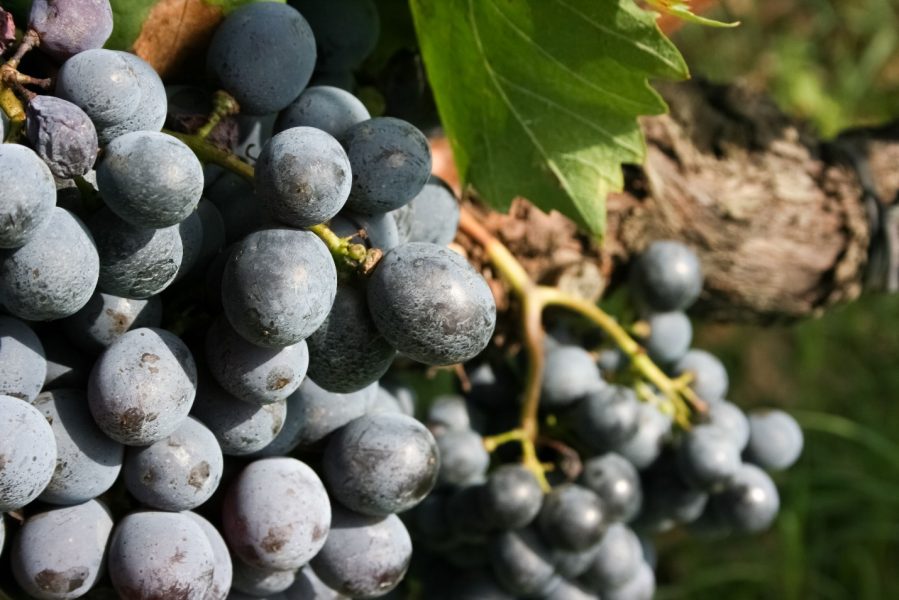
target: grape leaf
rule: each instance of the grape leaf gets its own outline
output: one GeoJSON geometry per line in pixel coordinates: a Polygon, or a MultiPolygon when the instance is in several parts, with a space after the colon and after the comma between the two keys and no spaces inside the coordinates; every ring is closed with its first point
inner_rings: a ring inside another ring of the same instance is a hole
{"type": "Polygon", "coordinates": [[[665,112],[666,104],[647,82],[650,77],[676,79],[688,77],[688,70],[679,52],[657,28],[653,15],[639,8],[632,0],[410,0],[419,42],[442,121],[452,145],[459,173],[491,206],[505,211],[516,196],[525,197],[544,210],[557,209],[600,237],[605,229],[605,195],[623,187],[622,163],[641,163],[646,147],[636,117],[665,112]]]}
{"type": "Polygon", "coordinates": [[[723,28],[732,28],[740,25],[740,21],[729,22],[725,22],[703,17],[695,12],[690,5],[689,0],[645,0],[649,5],[665,13],[687,22],[698,24],[710,27],[723,28]]]}

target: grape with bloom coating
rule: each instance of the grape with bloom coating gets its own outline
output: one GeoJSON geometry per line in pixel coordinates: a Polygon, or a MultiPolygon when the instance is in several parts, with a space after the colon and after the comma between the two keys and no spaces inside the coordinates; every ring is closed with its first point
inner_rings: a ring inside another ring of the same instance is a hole
{"type": "Polygon", "coordinates": [[[162,319],[162,302],[158,296],[152,296],[145,300],[126,298],[96,291],[86,305],[76,313],[62,321],[62,327],[70,341],[81,348],[93,352],[102,351],[127,331],[141,327],[159,327],[162,319]]]}
{"type": "Polygon", "coordinates": [[[56,463],[57,454],[55,438],[52,429],[40,412],[25,401],[10,396],[0,395],[0,477],[0,513],[17,510],[28,504],[42,492],[52,477],[56,463]]]}
{"type": "Polygon", "coordinates": [[[34,0],[31,5],[28,21],[28,27],[36,31],[40,40],[39,49],[59,61],[64,60],[82,51],[102,47],[113,31],[113,15],[109,0],[34,0]]]}
{"type": "Polygon", "coordinates": [[[631,272],[631,283],[633,291],[639,300],[655,311],[671,311],[684,310],[695,302],[702,290],[703,276],[699,259],[692,249],[680,242],[667,240],[652,242],[639,257],[631,272]]]}
{"type": "Polygon", "coordinates": [[[30,402],[36,397],[42,388],[47,370],[47,362],[41,341],[31,328],[23,322],[12,317],[0,315],[0,375],[0,394],[15,397],[30,402]]]}
{"type": "Polygon", "coordinates": [[[213,552],[214,570],[212,584],[203,600],[225,600],[231,587],[233,570],[231,558],[227,545],[216,527],[202,516],[190,511],[185,511],[183,514],[199,525],[209,542],[213,552]]]}
{"type": "Polygon", "coordinates": [[[803,447],[803,436],[801,428],[792,416],[782,410],[757,410],[750,413],[748,420],[750,432],[746,453],[746,459],[766,470],[778,471],[786,469],[793,465],[800,455],[803,447]]]}
{"type": "Polygon", "coordinates": [[[352,94],[340,88],[323,85],[315,85],[305,89],[302,94],[281,112],[275,124],[275,132],[280,132],[289,128],[303,126],[316,128],[326,132],[337,139],[350,127],[370,118],[370,114],[362,102],[352,94]]]}

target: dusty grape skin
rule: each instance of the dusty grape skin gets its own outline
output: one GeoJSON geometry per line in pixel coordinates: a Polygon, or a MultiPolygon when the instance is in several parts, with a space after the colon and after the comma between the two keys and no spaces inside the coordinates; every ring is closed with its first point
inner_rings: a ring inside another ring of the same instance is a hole
{"type": "Polygon", "coordinates": [[[326,132],[310,127],[294,127],[279,133],[266,142],[258,158],[255,170],[256,194],[267,213],[276,220],[293,227],[305,227],[328,221],[339,212],[347,200],[352,182],[349,160],[339,142],[326,132]]]}
{"type": "Polygon", "coordinates": [[[18,583],[31,597],[49,600],[66,600],[81,597],[102,577],[105,567],[106,545],[113,527],[113,519],[107,508],[95,499],[75,506],[54,509],[30,516],[21,529],[10,554],[13,573],[18,583]]]}
{"type": "Polygon", "coordinates": [[[385,213],[396,209],[412,200],[423,188],[429,178],[431,167],[431,156],[426,137],[410,123],[391,117],[378,117],[357,124],[346,131],[340,140],[347,152],[353,176],[352,189],[345,206],[350,210],[364,214],[385,213]]]}
{"type": "Polygon", "coordinates": [[[663,413],[656,407],[642,402],[637,407],[637,428],[636,433],[620,443],[615,445],[614,450],[628,460],[638,469],[644,469],[651,465],[659,456],[665,444],[671,436],[672,420],[670,416],[663,413]]]}
{"type": "Polygon", "coordinates": [[[316,56],[315,42],[311,28],[299,12],[286,5],[262,3],[245,6],[231,12],[215,32],[207,51],[207,67],[225,89],[235,97],[243,112],[253,115],[264,115],[282,110],[298,97],[309,81],[315,64],[316,56]]]}
{"type": "Polygon", "coordinates": [[[97,183],[106,205],[121,218],[135,227],[157,229],[176,225],[188,217],[195,209],[201,197],[204,182],[202,165],[190,148],[172,135],[154,131],[133,131],[114,138],[105,148],[104,155],[97,168],[97,183]]]}
{"type": "Polygon", "coordinates": [[[554,546],[571,551],[584,551],[600,540],[606,530],[607,520],[604,508],[599,497],[591,489],[575,484],[568,483],[554,488],[545,496],[537,522],[544,539],[554,546]]]}
{"type": "Polygon", "coordinates": [[[226,264],[222,284],[222,301],[225,314],[233,328],[249,342],[266,347],[283,347],[298,343],[313,333],[327,317],[335,298],[337,281],[334,262],[325,244],[312,232],[286,229],[267,229],[250,234],[233,249],[226,264]]]}
{"type": "Polygon", "coordinates": [[[538,481],[530,471],[518,465],[503,465],[490,473],[480,496],[480,504],[487,518],[503,529],[519,529],[531,523],[540,511],[543,498],[543,492],[538,481]]]}
{"type": "Polygon", "coordinates": [[[384,256],[369,280],[367,292],[368,304],[375,324],[391,345],[414,360],[433,365],[446,365],[469,361],[488,345],[496,323],[496,307],[493,296],[485,280],[460,256],[444,247],[423,243],[411,243],[399,246],[384,256]]]}
{"type": "Polygon", "coordinates": [[[309,376],[320,386],[330,391],[344,393],[357,391],[378,380],[387,370],[393,362],[396,351],[384,338],[376,327],[369,312],[364,288],[351,282],[342,282],[337,285],[335,298],[330,312],[322,324],[306,341],[309,348],[309,376]]]}
{"type": "Polygon", "coordinates": [[[681,375],[687,372],[692,373],[693,377],[690,386],[702,400],[711,403],[722,400],[728,392],[729,380],[727,372],[720,360],[709,352],[699,349],[690,349],[672,368],[673,375],[681,375]]]}
{"type": "Polygon", "coordinates": [[[232,588],[255,597],[265,597],[283,592],[293,585],[295,581],[297,570],[293,569],[284,570],[260,568],[249,565],[242,560],[236,559],[233,563],[233,577],[232,588]]]}
{"type": "Polygon", "coordinates": [[[195,522],[202,530],[210,544],[213,552],[214,571],[212,583],[203,600],[225,600],[231,587],[233,572],[232,560],[227,546],[223,538],[215,526],[203,517],[191,511],[184,511],[183,514],[195,522]]]}
{"type": "Polygon", "coordinates": [[[372,415],[365,415],[348,423],[331,437],[325,450],[323,473],[333,497],[346,507],[360,513],[375,516],[382,516],[407,510],[420,502],[435,485],[439,469],[439,456],[436,441],[430,432],[414,418],[400,414],[381,413],[372,415]]]}
{"type": "Polygon", "coordinates": [[[208,328],[206,339],[206,360],[210,372],[223,389],[245,402],[258,405],[282,401],[298,389],[306,374],[309,363],[309,351],[305,341],[277,349],[259,347],[248,342],[235,332],[226,319],[221,316],[208,328]]]}
{"type": "Polygon", "coordinates": [[[703,277],[698,257],[688,246],[676,241],[661,240],[654,242],[647,247],[637,260],[631,272],[631,280],[632,290],[640,302],[644,303],[654,311],[667,311],[684,310],[696,301],[702,289],[703,277]]]}
{"type": "Polygon", "coordinates": [[[541,395],[540,406],[549,410],[563,408],[572,404],[589,392],[606,387],[606,383],[601,378],[600,372],[591,354],[579,346],[559,345],[546,352],[544,375],[541,386],[541,395]]]}
{"type": "Polygon", "coordinates": [[[298,571],[295,582],[285,593],[286,600],[345,600],[347,597],[326,585],[316,574],[311,567],[307,565],[298,571]]]}
{"type": "Polygon", "coordinates": [[[56,186],[51,171],[44,162],[33,150],[18,144],[0,144],[0,180],[3,184],[0,188],[0,249],[12,249],[21,247],[30,241],[36,239],[36,234],[49,223],[56,204],[56,186]]]}
{"type": "Polygon", "coordinates": [[[642,490],[640,478],[634,465],[623,457],[614,453],[609,453],[593,457],[585,461],[579,481],[583,485],[594,491],[601,499],[610,521],[628,522],[638,514],[642,505],[642,490]]]}
{"type": "Polygon", "coordinates": [[[140,92],[140,98],[135,111],[121,122],[102,129],[98,127],[98,138],[102,145],[108,144],[116,138],[127,133],[139,131],[159,132],[164,124],[168,106],[164,85],[161,79],[151,65],[138,56],[129,52],[122,52],[123,57],[129,68],[137,77],[137,81],[140,92]]]}
{"type": "Polygon", "coordinates": [[[551,561],[551,553],[532,529],[521,529],[500,533],[490,541],[490,558],[494,574],[506,591],[525,597],[541,594],[551,583],[556,574],[551,561]]]}
{"type": "Polygon", "coordinates": [[[223,534],[233,552],[241,559],[254,566],[271,569],[287,570],[299,568],[319,552],[329,534],[332,513],[328,495],[320,479],[307,465],[293,458],[264,458],[249,464],[231,485],[225,498],[223,509],[223,534]]]}
{"type": "Polygon", "coordinates": [[[215,566],[215,558],[212,546],[200,525],[184,514],[152,511],[142,511],[129,514],[118,523],[112,535],[108,551],[108,567],[113,586],[121,597],[136,600],[153,600],[161,598],[177,598],[185,600],[203,600],[213,581],[215,566]]]}
{"type": "Polygon", "coordinates": [[[177,225],[161,229],[137,228],[124,221],[107,208],[103,208],[92,217],[89,224],[96,241],[100,259],[99,289],[106,293],[128,298],[145,299],[162,291],[173,282],[183,259],[183,249],[177,225]]]}
{"type": "Polygon", "coordinates": [[[40,41],[39,49],[60,62],[82,51],[102,47],[113,31],[113,15],[109,0],[69,0],[65,1],[43,0],[34,0],[31,5],[27,25],[38,33],[40,41]]]}
{"type": "Polygon", "coordinates": [[[709,425],[723,429],[741,452],[745,449],[750,437],[750,425],[746,414],[736,405],[725,400],[710,404],[706,415],[709,425]]]}
{"type": "Polygon", "coordinates": [[[69,316],[81,309],[88,301],[97,285],[100,267],[97,249],[88,230],[78,218],[61,208],[54,207],[49,220],[38,236],[22,247],[11,251],[0,251],[0,301],[10,313],[23,319],[40,321],[57,319],[69,316]]]}
{"type": "Polygon", "coordinates": [[[457,231],[460,214],[459,204],[449,185],[437,176],[431,175],[424,187],[409,203],[390,213],[395,217],[402,242],[425,242],[446,245],[452,242],[457,231]]]}
{"type": "Polygon", "coordinates": [[[344,0],[321,3],[310,0],[291,0],[290,5],[297,9],[307,18],[314,33],[318,54],[315,70],[329,73],[355,70],[374,49],[380,33],[380,22],[377,7],[371,0],[344,0]]]}
{"type": "Polygon", "coordinates": [[[88,394],[90,410],[101,429],[109,436],[123,444],[145,446],[167,437],[177,429],[187,417],[196,393],[197,373],[193,358],[184,343],[172,333],[161,329],[139,328],[126,333],[113,343],[96,362],[90,376],[88,394]]]}
{"type": "Polygon", "coordinates": [[[192,414],[207,426],[214,434],[224,455],[235,456],[247,455],[261,450],[271,444],[284,426],[286,414],[286,400],[262,405],[244,402],[234,397],[224,390],[207,375],[200,377],[197,395],[191,410],[192,414]]]}
{"type": "Polygon", "coordinates": [[[723,430],[705,425],[699,425],[688,431],[677,451],[678,465],[685,481],[698,489],[710,489],[728,482],[741,467],[740,451],[733,440],[723,430]]]}
{"type": "Polygon", "coordinates": [[[582,580],[592,589],[603,590],[620,586],[632,578],[643,562],[642,547],[636,534],[625,525],[616,523],[610,526],[596,548],[591,564],[583,575],[582,580]]]}
{"type": "Polygon", "coordinates": [[[686,314],[680,311],[653,313],[646,319],[650,327],[650,334],[645,343],[646,349],[653,361],[662,364],[674,363],[683,357],[689,349],[692,341],[692,325],[686,314]]]}
{"type": "Polygon", "coordinates": [[[89,352],[99,352],[107,347],[127,331],[142,327],[158,327],[162,319],[162,303],[159,297],[155,296],[142,300],[121,297],[97,291],[81,310],[61,322],[64,332],[72,343],[89,352]]]}
{"type": "Polygon", "coordinates": [[[21,321],[12,317],[0,315],[0,375],[0,395],[12,396],[30,402],[40,393],[47,371],[47,362],[43,346],[39,338],[30,327],[21,321]]]}
{"type": "Polygon", "coordinates": [[[177,430],[167,437],[148,446],[128,449],[123,467],[124,481],[129,492],[142,503],[159,510],[178,511],[189,510],[197,507],[209,499],[219,485],[223,468],[222,452],[214,435],[198,420],[188,417],[177,430]]]}
{"type": "Polygon", "coordinates": [[[337,139],[350,127],[371,118],[368,111],[359,99],[352,94],[340,88],[329,86],[309,86],[293,102],[281,111],[275,124],[275,133],[294,127],[313,127],[326,132],[337,139]]]}
{"type": "Polygon", "coordinates": [[[747,460],[766,470],[773,471],[785,470],[794,464],[801,454],[803,446],[803,436],[801,428],[792,416],[782,410],[756,410],[749,414],[748,419],[750,434],[745,453],[747,460]]]}
{"type": "Polygon", "coordinates": [[[26,107],[26,135],[31,145],[48,166],[55,176],[64,179],[84,175],[93,167],[99,149],[96,128],[86,113],[74,104],[63,99],[47,95],[39,95],[32,99],[26,107]]]}
{"type": "Polygon", "coordinates": [[[107,491],[115,483],[121,469],[124,452],[123,446],[106,436],[93,421],[87,408],[87,398],[84,391],[75,389],[60,389],[42,392],[33,402],[33,406],[41,411],[53,429],[57,450],[56,468],[48,485],[39,496],[39,500],[52,504],[69,505],[88,501],[107,491]]]}
{"type": "Polygon", "coordinates": [[[248,234],[260,228],[263,221],[262,208],[255,196],[252,185],[240,176],[230,172],[226,172],[209,186],[206,191],[206,195],[219,211],[224,223],[226,244],[231,244],[242,239],[248,234]]]}
{"type": "Polygon", "coordinates": [[[466,485],[481,480],[484,476],[491,460],[484,446],[480,434],[470,430],[444,432],[436,438],[440,459],[440,468],[438,478],[439,484],[460,485],[466,485]]]}
{"type": "Polygon", "coordinates": [[[258,452],[259,456],[269,456],[286,454],[298,447],[307,448],[320,442],[333,432],[366,413],[372,401],[374,388],[370,386],[356,392],[344,394],[330,392],[320,387],[311,379],[307,377],[296,392],[287,399],[286,414],[283,428],[273,441],[258,452]]]}
{"type": "Polygon", "coordinates": [[[392,514],[382,518],[360,515],[336,505],[333,507],[332,528],[324,547],[311,561],[311,566],[326,585],[353,598],[375,598],[386,594],[398,585],[405,575],[411,559],[412,545],[411,539],[403,523],[397,516],[392,514]]]}
{"type": "Polygon", "coordinates": [[[28,504],[42,492],[52,477],[56,463],[56,444],[53,431],[41,413],[27,402],[10,396],[0,395],[0,456],[4,459],[0,461],[0,513],[16,510],[28,504]]]}
{"type": "Polygon", "coordinates": [[[633,390],[619,385],[615,385],[592,391],[572,406],[571,410],[563,415],[563,419],[589,448],[597,452],[607,451],[612,446],[622,443],[634,435],[637,431],[640,404],[633,390]]]}

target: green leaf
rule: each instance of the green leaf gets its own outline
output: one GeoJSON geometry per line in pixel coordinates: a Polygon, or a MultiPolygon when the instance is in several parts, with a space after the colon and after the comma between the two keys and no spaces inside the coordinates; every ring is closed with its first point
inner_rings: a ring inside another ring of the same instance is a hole
{"type": "Polygon", "coordinates": [[[641,163],[646,149],[636,117],[664,112],[667,106],[648,83],[648,78],[680,79],[689,75],[680,53],[658,29],[653,15],[639,8],[632,0],[410,0],[419,41],[442,121],[452,145],[460,175],[492,206],[505,211],[516,196],[525,197],[544,210],[557,209],[599,236],[605,229],[605,195],[623,187],[622,163],[641,163]]]}
{"type": "Polygon", "coordinates": [[[723,28],[732,28],[740,25],[740,21],[730,22],[724,22],[700,16],[692,12],[689,1],[685,0],[646,0],[649,5],[684,21],[698,24],[710,27],[723,28]]]}

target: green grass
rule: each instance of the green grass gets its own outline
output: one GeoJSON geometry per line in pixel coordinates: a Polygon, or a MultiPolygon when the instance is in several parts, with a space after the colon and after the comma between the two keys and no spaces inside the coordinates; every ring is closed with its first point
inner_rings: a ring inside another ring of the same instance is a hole
{"type": "Polygon", "coordinates": [[[802,458],[792,469],[776,477],[782,496],[782,512],[772,529],[765,535],[716,541],[697,540],[676,532],[659,540],[661,598],[781,598],[883,599],[899,597],[899,579],[893,566],[899,551],[899,443],[899,412],[894,404],[899,400],[899,340],[895,326],[899,321],[899,298],[879,295],[833,311],[821,319],[778,330],[739,328],[702,330],[699,343],[723,355],[733,377],[731,399],[744,406],[763,405],[784,407],[798,417],[806,433],[806,445],[802,458]]]}

